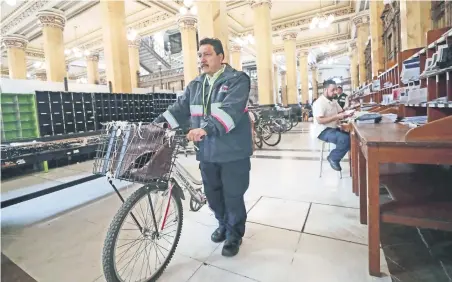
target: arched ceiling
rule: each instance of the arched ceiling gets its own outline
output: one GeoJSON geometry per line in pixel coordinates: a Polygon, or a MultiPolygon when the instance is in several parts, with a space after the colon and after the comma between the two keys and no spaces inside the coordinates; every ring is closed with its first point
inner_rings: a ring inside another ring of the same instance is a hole
{"type": "MultiPolygon", "coordinates": [[[[273,0],[271,9],[272,31],[272,38],[275,55],[283,54],[283,42],[281,38],[281,33],[286,30],[298,30],[297,48],[309,48],[315,56],[325,55],[319,47],[329,43],[335,43],[337,50],[346,50],[346,43],[350,40],[353,33],[350,19],[360,10],[365,9],[368,1],[339,0],[327,1],[273,0]],[[314,16],[319,14],[335,14],[335,20],[328,28],[309,30],[309,24],[314,16]]],[[[42,33],[36,15],[38,11],[50,8],[63,10],[67,18],[66,26],[64,32],[65,48],[80,47],[85,48],[93,52],[101,52],[103,48],[102,43],[102,25],[99,0],[66,1],[46,0],[16,0],[16,5],[10,6],[5,1],[1,1],[1,36],[17,33],[26,36],[30,42],[27,48],[27,61],[30,71],[33,71],[35,61],[43,60],[43,44],[42,33]]],[[[160,1],[156,0],[126,0],[126,23],[128,28],[133,28],[142,36],[147,36],[160,31],[177,29],[177,21],[179,7],[184,4],[179,0],[160,1]]],[[[227,3],[230,40],[253,33],[253,11],[248,1],[238,0],[232,0],[227,3]]],[[[75,73],[84,71],[84,61],[68,55],[66,59],[70,67],[69,72],[75,73]]],[[[256,46],[251,45],[244,48],[243,61],[253,60],[256,46]]],[[[2,46],[2,68],[7,67],[6,52],[2,46]]]]}

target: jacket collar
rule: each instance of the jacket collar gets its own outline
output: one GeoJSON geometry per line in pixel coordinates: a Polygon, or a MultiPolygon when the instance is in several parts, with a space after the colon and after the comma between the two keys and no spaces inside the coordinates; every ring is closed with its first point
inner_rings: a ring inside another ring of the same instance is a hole
{"type": "MultiPolygon", "coordinates": [[[[236,74],[236,70],[232,68],[229,64],[223,64],[224,66],[224,70],[223,72],[218,78],[215,82],[221,82],[225,80],[227,80],[235,76],[236,74]]],[[[203,83],[204,79],[207,74],[203,73],[194,80],[201,83],[203,83]]]]}

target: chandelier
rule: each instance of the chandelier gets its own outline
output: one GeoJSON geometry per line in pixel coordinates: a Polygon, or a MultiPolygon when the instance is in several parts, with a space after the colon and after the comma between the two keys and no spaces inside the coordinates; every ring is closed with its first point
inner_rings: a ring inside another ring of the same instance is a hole
{"type": "Polygon", "coordinates": [[[6,4],[8,4],[10,6],[15,6],[17,2],[16,0],[5,0],[6,4]]]}
{"type": "MultiPolygon", "coordinates": [[[[77,58],[83,58],[81,57],[90,55],[90,52],[87,50],[82,50],[79,48],[75,47],[71,49],[67,49],[63,52],[68,56],[72,54],[73,55],[77,58]]],[[[76,46],[78,41],[77,32],[77,26],[74,26],[75,41],[76,45],[75,43],[76,46]]]]}
{"type": "Polygon", "coordinates": [[[334,20],[336,18],[331,14],[328,16],[324,15],[320,16],[315,16],[312,20],[309,26],[310,29],[321,28],[325,28],[329,27],[334,20]]]}
{"type": "Polygon", "coordinates": [[[255,41],[254,37],[250,34],[246,35],[248,36],[241,37],[237,37],[233,40],[241,46],[249,45],[253,45],[255,42],[255,41]]]}
{"type": "Polygon", "coordinates": [[[127,39],[130,41],[134,41],[136,39],[138,35],[137,31],[133,29],[129,29],[127,33],[127,39]]]}
{"type": "MultiPolygon", "coordinates": [[[[309,27],[311,30],[317,28],[325,28],[329,27],[334,20],[335,18],[333,14],[331,14],[327,16],[325,14],[319,15],[321,14],[317,14],[311,21],[309,27]]],[[[322,9],[322,3],[320,0],[320,12],[322,9]]]]}
{"type": "Polygon", "coordinates": [[[324,45],[320,46],[320,50],[324,53],[326,53],[332,51],[337,50],[337,46],[335,44],[331,43],[327,45],[324,45]]]}
{"type": "Polygon", "coordinates": [[[179,9],[180,14],[183,15],[191,14],[192,15],[196,15],[197,13],[197,7],[194,5],[193,0],[184,0],[183,3],[183,7],[182,5],[179,9]]]}

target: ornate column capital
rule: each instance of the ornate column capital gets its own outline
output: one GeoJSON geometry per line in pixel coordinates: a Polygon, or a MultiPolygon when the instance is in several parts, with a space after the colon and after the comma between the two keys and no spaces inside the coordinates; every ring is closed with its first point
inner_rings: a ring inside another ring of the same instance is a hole
{"type": "Polygon", "coordinates": [[[286,71],[285,70],[281,70],[280,73],[282,75],[286,75],[286,71]]]}
{"type": "Polygon", "coordinates": [[[45,69],[38,69],[40,70],[36,70],[35,73],[36,78],[40,80],[45,81],[47,80],[47,74],[45,69]]]}
{"type": "Polygon", "coordinates": [[[290,40],[296,40],[298,33],[298,31],[296,30],[289,30],[285,31],[281,33],[281,37],[283,41],[290,40]]]}
{"type": "Polygon", "coordinates": [[[356,44],[356,40],[353,40],[349,42],[348,47],[349,51],[352,52],[353,52],[354,48],[355,50],[357,46],[356,44]]]}
{"type": "Polygon", "coordinates": [[[230,50],[231,54],[233,52],[241,52],[242,50],[242,46],[241,46],[238,44],[233,43],[233,44],[230,45],[230,50]]]}
{"type": "Polygon", "coordinates": [[[92,61],[99,62],[99,55],[97,54],[94,54],[86,56],[86,60],[88,61],[92,61]]]}
{"type": "Polygon", "coordinates": [[[196,29],[197,19],[197,17],[192,15],[184,15],[179,17],[178,22],[177,20],[180,29],[196,29]]]}
{"type": "Polygon", "coordinates": [[[317,64],[314,64],[310,65],[310,70],[313,71],[317,71],[318,69],[318,68],[317,64]]]}
{"type": "Polygon", "coordinates": [[[62,29],[63,31],[66,23],[66,18],[63,11],[55,9],[47,9],[49,10],[45,10],[38,12],[37,16],[39,20],[42,27],[52,27],[62,29]]]}
{"type": "Polygon", "coordinates": [[[352,19],[353,24],[357,27],[358,27],[365,24],[369,24],[370,21],[369,10],[366,10],[356,14],[352,19]]]}
{"type": "Polygon", "coordinates": [[[138,36],[133,40],[128,40],[128,46],[131,47],[136,48],[140,48],[141,38],[142,37],[138,36]]]}
{"type": "Polygon", "coordinates": [[[26,49],[28,43],[29,43],[28,39],[25,36],[14,34],[12,35],[11,35],[3,37],[2,41],[3,45],[7,48],[16,48],[24,50],[26,49]]]}
{"type": "Polygon", "coordinates": [[[298,49],[298,53],[297,56],[300,57],[307,57],[309,54],[309,49],[300,49],[299,51],[298,49]]]}
{"type": "Polygon", "coordinates": [[[249,0],[249,1],[251,8],[255,8],[259,6],[266,5],[268,5],[270,10],[272,6],[272,1],[270,0],[249,0]]]}

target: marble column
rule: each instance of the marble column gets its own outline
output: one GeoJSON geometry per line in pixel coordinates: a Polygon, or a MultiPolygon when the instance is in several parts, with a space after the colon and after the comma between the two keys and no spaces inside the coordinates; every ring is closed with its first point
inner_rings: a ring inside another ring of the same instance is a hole
{"type": "Polygon", "coordinates": [[[98,84],[100,83],[99,74],[99,70],[98,65],[99,61],[99,57],[97,54],[93,54],[86,57],[87,69],[87,82],[90,84],[98,84]]]}
{"type": "Polygon", "coordinates": [[[197,52],[196,29],[196,25],[197,21],[196,17],[189,15],[184,15],[179,18],[178,22],[181,34],[183,57],[184,67],[184,71],[185,87],[194,79],[199,75],[198,64],[197,52]]]}
{"type": "Polygon", "coordinates": [[[282,34],[282,39],[284,43],[284,49],[286,65],[287,88],[288,104],[291,105],[297,105],[298,101],[297,74],[297,69],[296,62],[297,64],[296,51],[296,40],[298,31],[287,31],[282,34]]]}
{"type": "Polygon", "coordinates": [[[288,107],[288,99],[287,86],[286,71],[282,71],[280,72],[281,78],[281,104],[286,107],[287,105],[288,107]]]}
{"type": "Polygon", "coordinates": [[[448,0],[444,0],[445,2],[445,8],[446,26],[452,26],[452,1],[448,0]]]}
{"type": "Polygon", "coordinates": [[[225,54],[224,60],[225,64],[229,62],[229,38],[228,19],[226,1],[212,0],[201,0],[196,2],[198,10],[198,36],[200,40],[206,37],[212,37],[220,39],[222,43],[225,54]]]}
{"type": "Polygon", "coordinates": [[[232,44],[231,47],[231,66],[235,69],[239,71],[242,71],[242,65],[241,56],[242,48],[240,45],[236,44],[232,44]]]}
{"type": "Polygon", "coordinates": [[[380,17],[384,9],[384,5],[383,1],[369,1],[370,23],[371,47],[372,69],[372,79],[376,78],[379,74],[379,72],[383,72],[385,68],[384,63],[383,34],[383,23],[380,17]]]}
{"type": "Polygon", "coordinates": [[[309,50],[305,49],[303,49],[299,51],[299,70],[300,74],[301,90],[301,103],[305,103],[309,98],[309,88],[308,67],[308,60],[309,50]]]}
{"type": "Polygon", "coordinates": [[[128,48],[128,44],[125,19],[125,4],[124,0],[108,1],[110,0],[101,0],[100,4],[102,24],[104,51],[104,58],[106,66],[107,81],[111,81],[113,92],[118,93],[132,93],[128,48]]]}
{"type": "Polygon", "coordinates": [[[365,54],[366,44],[368,40],[369,34],[369,13],[367,10],[357,14],[352,20],[356,27],[357,37],[357,43],[356,41],[358,57],[359,79],[359,85],[361,86],[366,84],[366,73],[365,54]]]}
{"type": "Polygon", "coordinates": [[[257,68],[259,105],[274,105],[273,90],[274,87],[273,82],[273,71],[272,52],[273,50],[271,28],[271,19],[270,14],[271,4],[271,0],[251,0],[250,3],[253,10],[254,18],[254,31],[255,45],[259,47],[256,50],[256,60],[257,68]]]}
{"type": "Polygon", "coordinates": [[[46,76],[48,81],[57,82],[63,82],[67,74],[64,50],[64,46],[63,31],[65,26],[66,20],[64,12],[54,9],[50,9],[39,12],[37,15],[42,28],[44,45],[44,52],[46,67],[46,76]]]}
{"type": "Polygon", "coordinates": [[[401,49],[402,51],[414,48],[424,47],[427,45],[426,36],[426,32],[431,29],[431,1],[422,1],[400,0],[400,21],[401,49]]]}
{"type": "Polygon", "coordinates": [[[131,85],[132,89],[134,88],[138,88],[138,77],[137,73],[140,69],[139,53],[141,38],[137,37],[135,40],[129,41],[128,46],[129,57],[130,75],[131,85]]]}
{"type": "Polygon", "coordinates": [[[12,79],[26,79],[27,77],[26,55],[25,52],[28,42],[27,38],[21,35],[9,35],[11,36],[6,36],[2,38],[3,44],[7,50],[8,67],[9,71],[9,77],[12,79]]]}
{"type": "Polygon", "coordinates": [[[318,77],[317,73],[318,67],[315,65],[313,65],[309,68],[311,69],[312,83],[312,90],[313,96],[312,94],[312,99],[318,98],[318,77]]]}
{"type": "Polygon", "coordinates": [[[357,89],[359,84],[358,69],[358,57],[357,52],[356,43],[357,42],[353,41],[349,43],[349,48],[350,66],[351,86],[351,87],[353,91],[357,89]]]}

